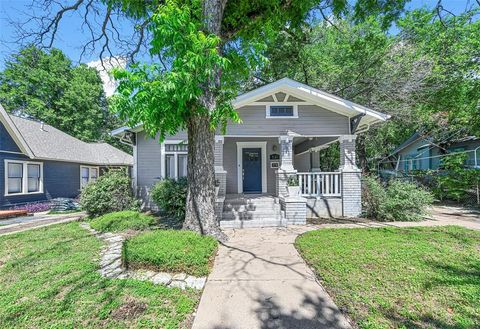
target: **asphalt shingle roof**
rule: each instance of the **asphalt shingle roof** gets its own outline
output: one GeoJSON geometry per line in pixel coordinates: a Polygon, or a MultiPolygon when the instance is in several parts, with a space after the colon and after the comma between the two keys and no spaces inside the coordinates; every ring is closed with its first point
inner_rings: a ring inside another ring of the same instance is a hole
{"type": "Polygon", "coordinates": [[[11,119],[36,158],[52,160],[111,166],[118,165],[133,165],[133,157],[126,153],[106,143],[87,143],[69,135],[49,125],[33,120],[10,115],[11,119]]]}

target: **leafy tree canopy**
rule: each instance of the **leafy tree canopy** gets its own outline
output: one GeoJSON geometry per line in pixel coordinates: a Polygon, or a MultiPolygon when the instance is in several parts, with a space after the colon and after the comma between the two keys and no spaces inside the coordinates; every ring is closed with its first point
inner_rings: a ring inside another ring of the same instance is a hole
{"type": "MultiPolygon", "coordinates": [[[[480,22],[471,18],[479,11],[472,11],[462,15],[445,17],[439,21],[436,11],[416,10],[405,15],[398,23],[399,33],[394,35],[386,33],[377,19],[370,17],[360,23],[355,23],[351,17],[328,22],[323,21],[311,26],[288,30],[269,41],[265,56],[269,59],[268,64],[258,71],[248,85],[253,88],[258,81],[271,81],[287,76],[391,115],[392,119],[385,124],[374,126],[359,138],[357,147],[363,167],[367,166],[367,159],[381,159],[418,129],[440,136],[450,136],[454,134],[480,134],[479,85],[480,81],[479,42],[480,22]]],[[[328,150],[323,152],[322,157],[339,156],[328,150]]]]}
{"type": "MultiPolygon", "coordinates": [[[[216,30],[208,30],[205,23],[205,15],[215,15],[215,13],[205,13],[205,5],[199,0],[189,1],[169,0],[160,4],[156,2],[149,9],[153,11],[148,27],[152,35],[150,53],[163,59],[163,62],[150,65],[132,65],[129,70],[117,70],[114,75],[120,82],[118,95],[112,99],[112,107],[132,126],[142,123],[147,131],[152,135],[159,133],[161,138],[185,128],[189,117],[193,115],[206,114],[211,116],[211,128],[224,127],[228,120],[239,121],[238,115],[231,106],[230,102],[253,72],[266,65],[269,54],[265,52],[268,41],[277,36],[280,31],[286,32],[290,29],[309,27],[309,18],[318,16],[320,8],[329,8],[329,14],[340,16],[350,14],[353,20],[360,21],[367,19],[367,14],[377,14],[378,30],[386,28],[401,12],[406,1],[357,1],[353,7],[346,1],[290,1],[286,2],[278,0],[248,1],[213,1],[225,6],[222,22],[216,30]],[[213,91],[209,99],[204,99],[205,90],[213,91]]],[[[125,0],[120,2],[126,12],[132,15],[146,15],[148,10],[132,1],[125,0]]]]}
{"type": "Polygon", "coordinates": [[[4,71],[0,73],[0,101],[7,111],[23,116],[31,117],[49,124],[73,136],[85,141],[97,141],[103,138],[108,138],[108,132],[119,122],[109,113],[101,79],[96,69],[83,65],[73,66],[71,61],[58,49],[53,49],[47,52],[32,46],[23,49],[6,62],[4,71]]]}

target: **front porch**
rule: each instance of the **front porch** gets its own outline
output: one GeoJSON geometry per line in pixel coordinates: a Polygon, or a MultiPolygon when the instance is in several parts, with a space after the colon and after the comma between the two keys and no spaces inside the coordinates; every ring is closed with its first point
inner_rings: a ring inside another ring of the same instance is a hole
{"type": "Polygon", "coordinates": [[[222,227],[231,227],[285,226],[289,224],[304,224],[309,217],[355,217],[361,213],[361,173],[355,164],[355,135],[327,136],[308,137],[289,133],[276,137],[241,137],[217,136],[215,144],[215,170],[219,190],[216,206],[216,212],[222,227]],[[340,166],[337,171],[321,172],[318,151],[336,142],[340,143],[340,166]],[[301,193],[293,195],[288,187],[288,178],[294,175],[298,180],[301,193]]]}

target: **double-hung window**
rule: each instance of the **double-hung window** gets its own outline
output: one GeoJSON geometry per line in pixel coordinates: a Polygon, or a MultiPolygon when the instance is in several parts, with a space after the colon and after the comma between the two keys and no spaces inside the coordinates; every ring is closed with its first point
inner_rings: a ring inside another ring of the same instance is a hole
{"type": "Polygon", "coordinates": [[[187,157],[188,145],[181,142],[176,142],[166,141],[162,146],[164,156],[163,167],[163,177],[167,178],[176,179],[188,176],[187,175],[187,163],[188,155],[187,157]]]}
{"type": "Polygon", "coordinates": [[[81,166],[80,169],[81,176],[80,179],[80,184],[82,188],[88,184],[89,182],[96,181],[98,177],[98,171],[99,173],[98,167],[85,166],[81,166]]]}
{"type": "Polygon", "coordinates": [[[41,163],[24,161],[10,160],[5,160],[5,196],[16,195],[20,195],[38,193],[43,193],[43,164],[41,163]]]}

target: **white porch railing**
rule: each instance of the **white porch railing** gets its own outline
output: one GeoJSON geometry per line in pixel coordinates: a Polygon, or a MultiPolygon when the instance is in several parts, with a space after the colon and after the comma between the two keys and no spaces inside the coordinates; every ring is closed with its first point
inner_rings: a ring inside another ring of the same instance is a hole
{"type": "Polygon", "coordinates": [[[341,172],[306,172],[304,173],[297,173],[300,189],[300,194],[303,196],[314,197],[318,197],[322,196],[327,197],[337,197],[341,196],[341,172]]]}

